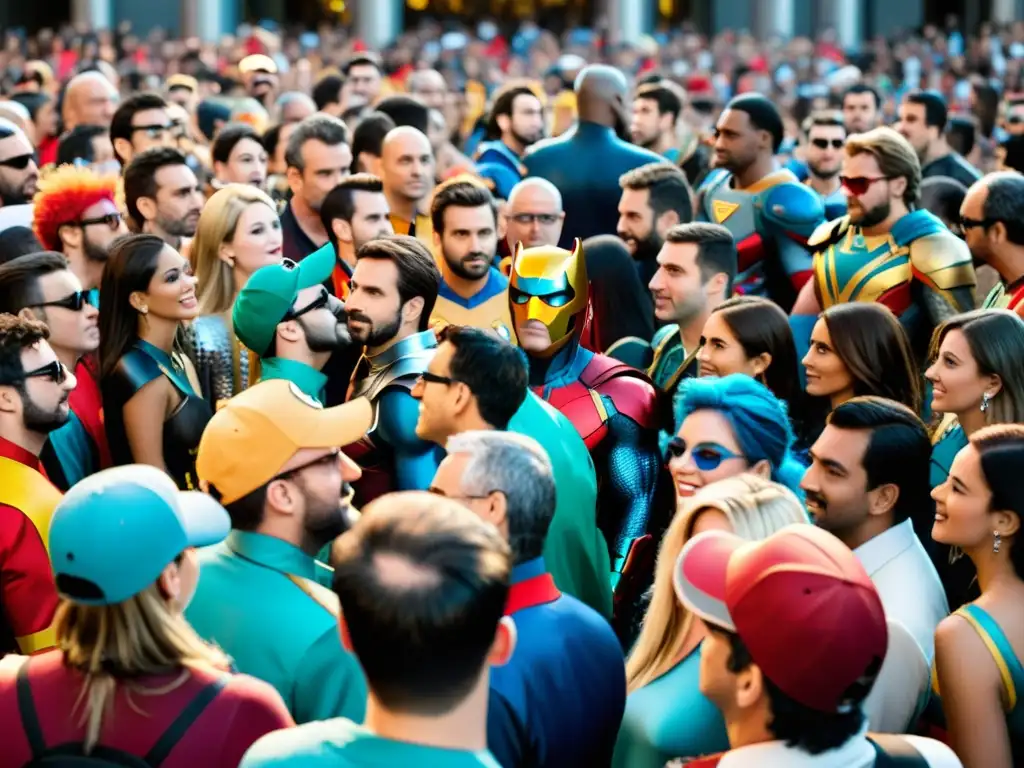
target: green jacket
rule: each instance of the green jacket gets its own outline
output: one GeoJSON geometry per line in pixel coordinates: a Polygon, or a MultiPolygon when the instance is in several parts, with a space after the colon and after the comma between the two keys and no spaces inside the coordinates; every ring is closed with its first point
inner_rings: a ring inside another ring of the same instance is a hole
{"type": "Polygon", "coordinates": [[[238,671],[268,682],[278,690],[297,723],[343,717],[362,723],[367,697],[366,681],[355,657],[343,648],[339,635],[337,598],[329,588],[332,570],[285,541],[262,534],[233,530],[223,543],[201,550],[199,587],[184,615],[203,639],[218,645],[233,658],[238,671]]]}

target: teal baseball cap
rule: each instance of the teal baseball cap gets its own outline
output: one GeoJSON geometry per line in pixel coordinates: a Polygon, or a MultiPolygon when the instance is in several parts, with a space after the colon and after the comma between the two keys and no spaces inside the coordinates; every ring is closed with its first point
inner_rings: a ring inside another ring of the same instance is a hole
{"type": "Polygon", "coordinates": [[[315,286],[330,279],[336,260],[333,246],[329,243],[297,263],[286,259],[283,263],[265,266],[253,273],[234,301],[232,320],[235,334],[246,347],[261,356],[270,346],[276,332],[277,325],[284,320],[301,290],[315,286]]]}
{"type": "Polygon", "coordinates": [[[206,546],[223,540],[231,528],[227,511],[211,497],[201,492],[181,492],[167,474],[152,466],[128,465],[102,471],[84,479],[72,487],[57,506],[52,516],[49,531],[49,546],[58,594],[75,603],[97,606],[118,604],[138,594],[156,582],[164,568],[188,548],[206,546]]]}

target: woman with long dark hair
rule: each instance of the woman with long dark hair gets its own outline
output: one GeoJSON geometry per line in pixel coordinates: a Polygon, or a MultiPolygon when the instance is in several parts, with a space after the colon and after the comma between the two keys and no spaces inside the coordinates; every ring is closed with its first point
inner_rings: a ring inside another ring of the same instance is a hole
{"type": "Polygon", "coordinates": [[[149,464],[167,472],[182,489],[195,488],[194,457],[202,432],[212,415],[211,407],[197,393],[194,370],[176,342],[183,322],[194,319],[199,313],[195,282],[189,262],[156,235],[129,235],[113,243],[100,287],[100,377],[106,428],[114,464],[149,464]]]}

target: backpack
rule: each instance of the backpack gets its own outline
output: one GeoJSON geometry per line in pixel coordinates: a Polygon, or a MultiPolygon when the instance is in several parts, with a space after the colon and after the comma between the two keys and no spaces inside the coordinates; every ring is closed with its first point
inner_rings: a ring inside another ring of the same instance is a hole
{"type": "Polygon", "coordinates": [[[225,686],[230,678],[229,674],[224,674],[202,688],[158,739],[150,751],[143,758],[118,749],[97,745],[86,755],[81,742],[70,742],[54,746],[47,746],[44,742],[40,724],[32,695],[26,661],[19,667],[16,678],[16,691],[21,721],[33,755],[24,768],[158,768],[184,736],[191,726],[225,686]]]}

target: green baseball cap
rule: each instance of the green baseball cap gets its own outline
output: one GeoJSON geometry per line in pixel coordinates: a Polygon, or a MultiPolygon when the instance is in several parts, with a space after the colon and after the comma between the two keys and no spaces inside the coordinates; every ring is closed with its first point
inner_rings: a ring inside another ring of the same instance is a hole
{"type": "Polygon", "coordinates": [[[331,277],[335,263],[334,247],[328,243],[297,263],[286,259],[283,263],[265,266],[253,273],[235,300],[232,313],[232,320],[235,334],[247,348],[261,355],[269,348],[276,332],[277,325],[282,322],[293,305],[300,291],[325,282],[331,277]]]}

